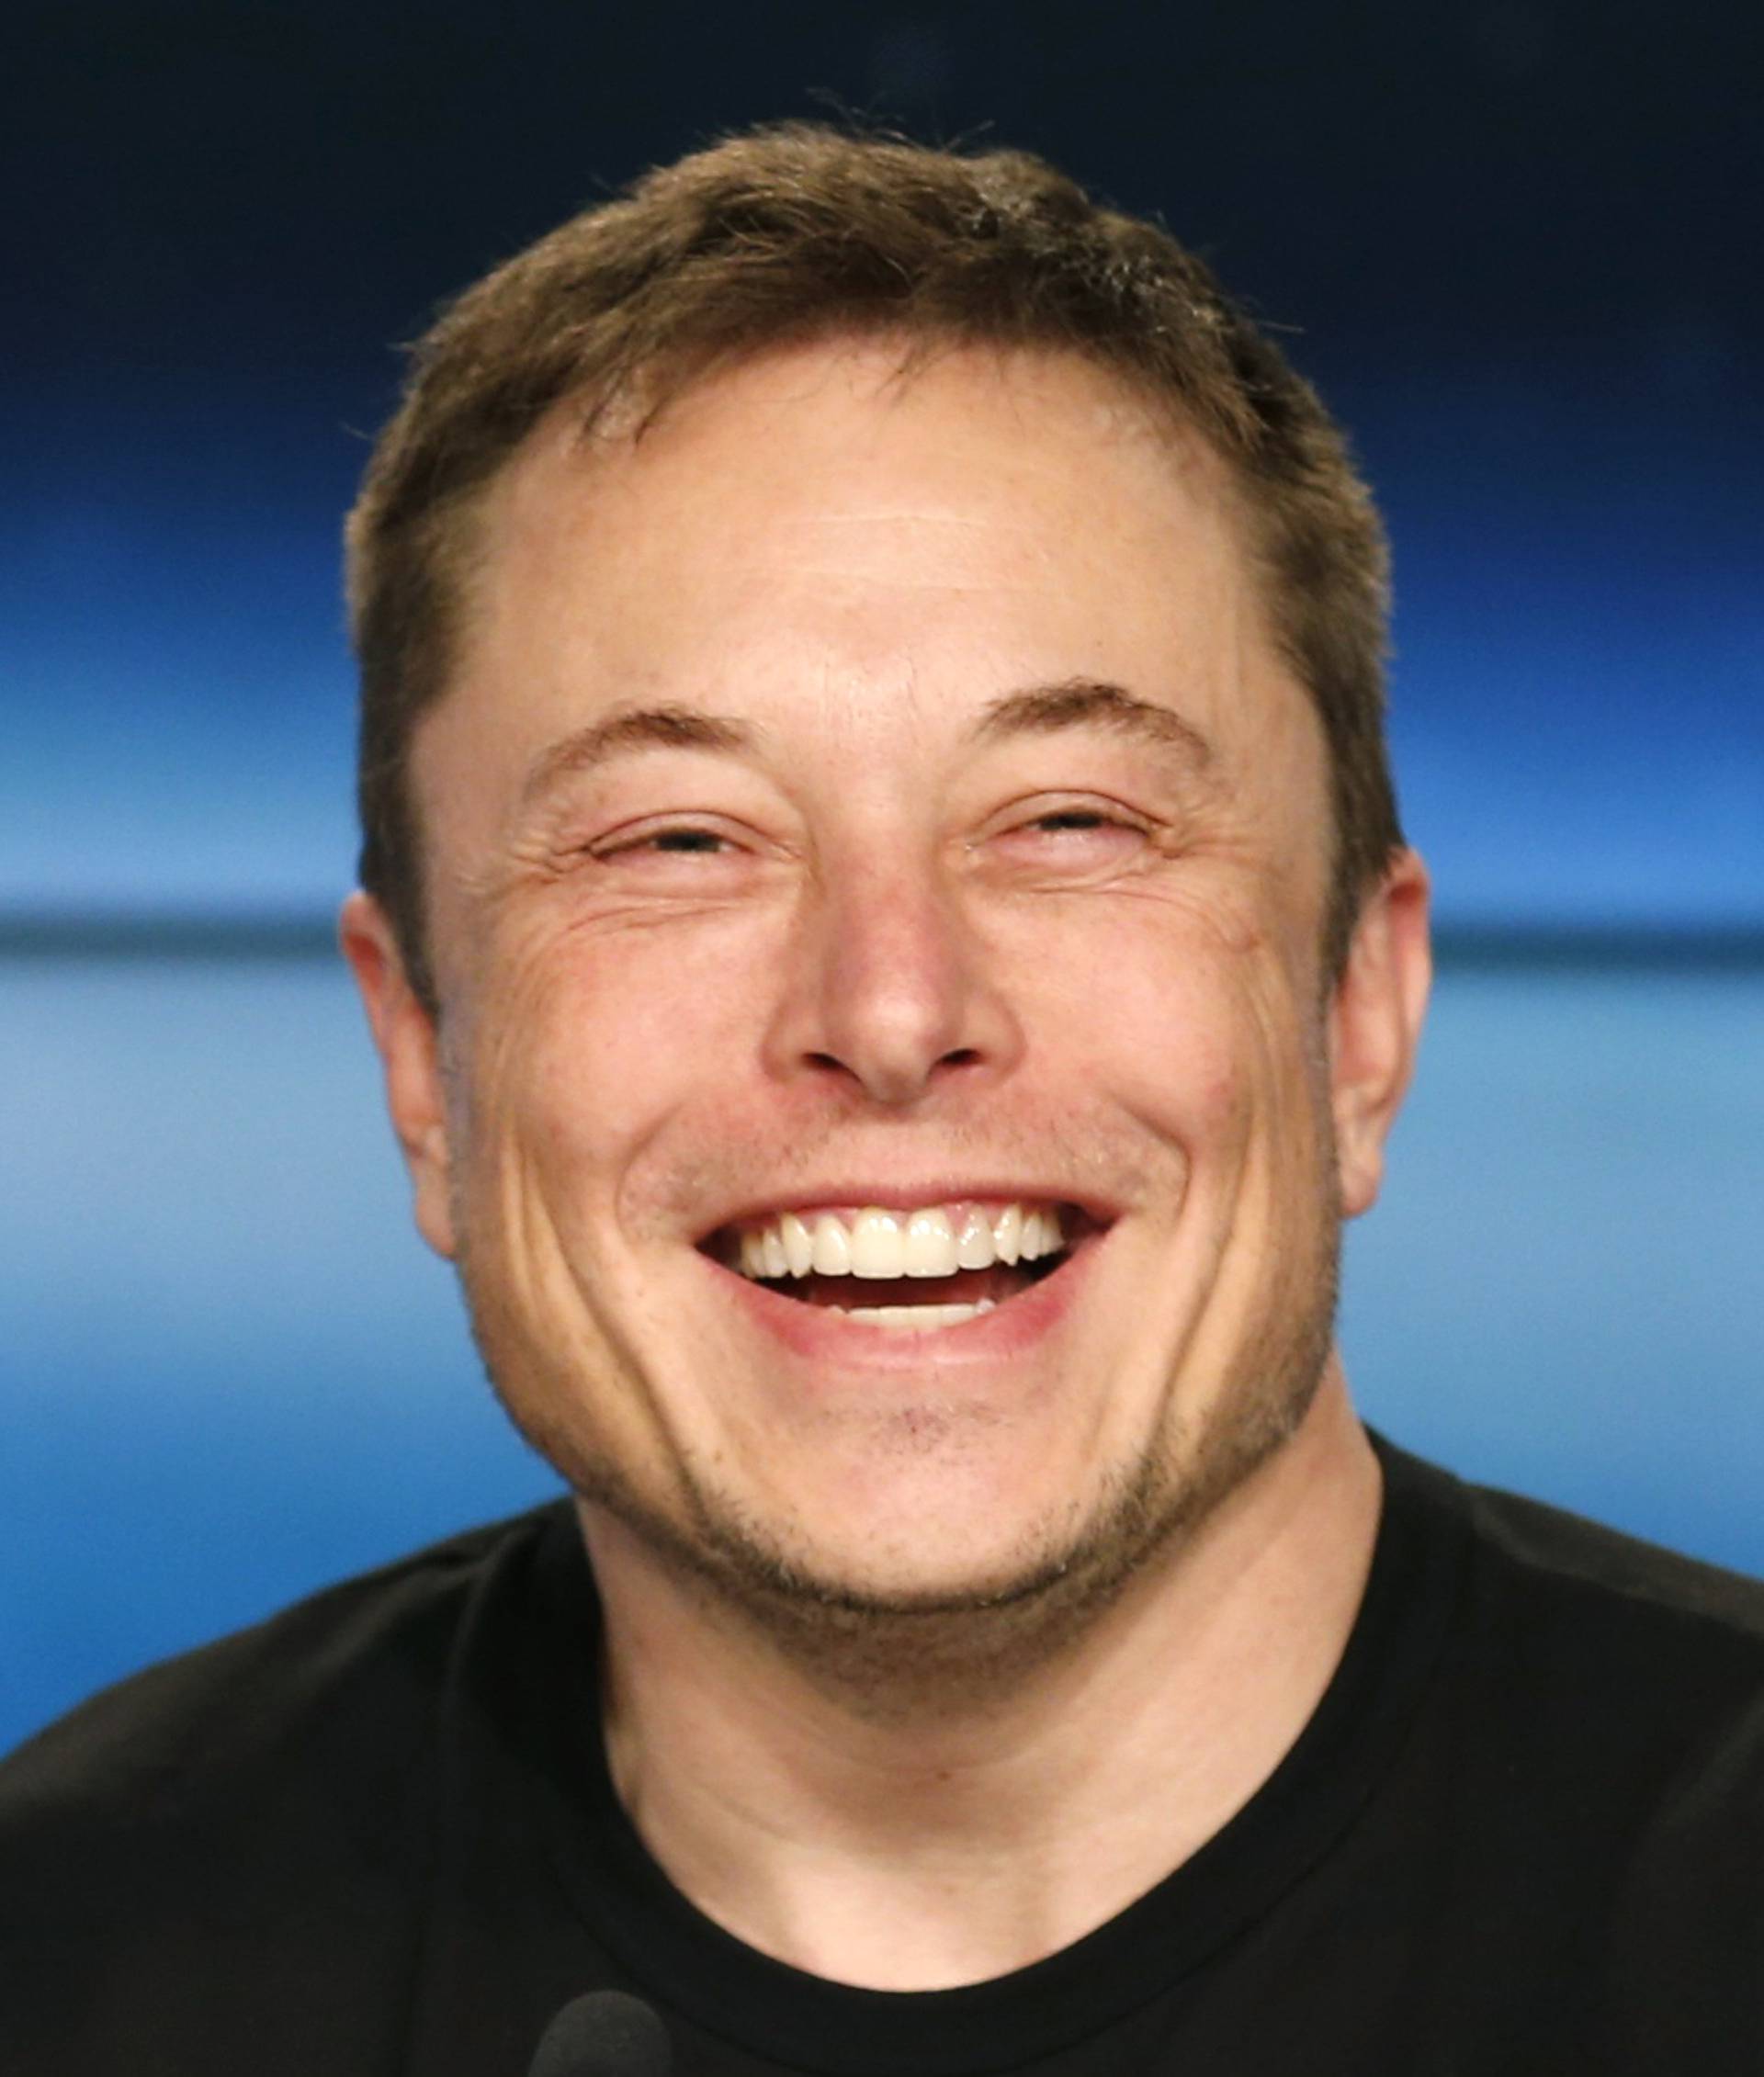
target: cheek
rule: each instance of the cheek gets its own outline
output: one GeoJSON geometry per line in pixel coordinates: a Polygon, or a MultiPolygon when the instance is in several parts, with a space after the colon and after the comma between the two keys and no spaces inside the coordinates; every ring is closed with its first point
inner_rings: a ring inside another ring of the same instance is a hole
{"type": "Polygon", "coordinates": [[[617,1186],[648,1144],[681,1111],[727,1077],[752,1014],[735,959],[698,951],[688,956],[661,932],[633,930],[594,936],[550,931],[503,948],[484,975],[469,1076],[478,1146],[490,1155],[516,1157],[544,1179],[567,1174],[577,1190],[588,1177],[617,1186]]]}
{"type": "Polygon", "coordinates": [[[1161,904],[1136,903],[1128,914],[1097,920],[1114,926],[1087,931],[1080,959],[1062,965],[1043,957],[1020,970],[1046,976],[1035,984],[1038,1000],[1034,1023],[1064,1079],[1114,1098],[1161,1135],[1201,1145],[1242,1134],[1265,1077],[1264,1018],[1259,1004],[1263,954],[1161,904]]]}

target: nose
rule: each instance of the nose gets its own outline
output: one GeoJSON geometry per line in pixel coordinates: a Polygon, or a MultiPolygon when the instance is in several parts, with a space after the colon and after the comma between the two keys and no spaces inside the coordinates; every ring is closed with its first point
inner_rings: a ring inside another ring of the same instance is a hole
{"type": "Polygon", "coordinates": [[[766,1046],[769,1068],[786,1076],[809,1072],[838,1078],[878,1105],[905,1108],[952,1078],[1006,1073],[1023,1051],[1020,1024],[956,896],[933,872],[899,864],[891,868],[863,867],[805,897],[766,1046]]]}

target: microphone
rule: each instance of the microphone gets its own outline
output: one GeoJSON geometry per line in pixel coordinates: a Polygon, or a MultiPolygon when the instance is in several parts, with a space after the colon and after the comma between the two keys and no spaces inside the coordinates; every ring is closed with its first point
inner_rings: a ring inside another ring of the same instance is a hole
{"type": "Polygon", "coordinates": [[[642,1999],[617,1989],[604,1989],[580,1995],[564,2005],[547,2026],[530,2067],[527,2077],[670,2077],[673,2060],[668,2035],[659,2014],[642,1999]]]}

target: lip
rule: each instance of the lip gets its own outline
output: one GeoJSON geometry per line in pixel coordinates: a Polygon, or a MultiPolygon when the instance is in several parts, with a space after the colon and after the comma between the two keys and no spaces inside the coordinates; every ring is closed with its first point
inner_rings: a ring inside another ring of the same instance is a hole
{"type": "MultiPolygon", "coordinates": [[[[761,1333],[828,1374],[854,1369],[890,1373],[921,1371],[932,1361],[941,1375],[967,1367],[989,1367],[1028,1355],[1061,1325],[1087,1286],[1094,1257],[1107,1234],[1093,1229],[1069,1251],[1047,1275],[988,1312],[956,1325],[923,1332],[907,1332],[852,1319],[837,1307],[810,1304],[784,1296],[700,1252],[705,1268],[761,1333]]],[[[873,1303],[879,1287],[871,1282],[858,1288],[873,1303]]]]}

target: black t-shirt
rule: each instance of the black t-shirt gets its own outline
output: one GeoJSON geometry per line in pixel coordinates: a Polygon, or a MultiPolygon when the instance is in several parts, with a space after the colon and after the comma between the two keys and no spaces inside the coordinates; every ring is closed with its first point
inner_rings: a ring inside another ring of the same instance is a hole
{"type": "Polygon", "coordinates": [[[871,1992],[815,1979],[753,1952],[694,1910],[647,1854],[608,1785],[594,1695],[595,1594],[572,1517],[563,1502],[449,1541],[102,1694],[0,1766],[0,2072],[32,2077],[522,2077],[551,2015],[586,1989],[632,1989],[664,2015],[680,2077],[1125,2077],[1125,2073],[1610,2077],[1764,2074],[1764,1590],[1527,1502],[1471,1488],[1382,1444],[1387,1494],[1370,1585],[1341,1664],[1317,1710],[1265,1786],[1201,1851],[1093,1935],[1005,1979],[934,1993],[871,1992]]]}

